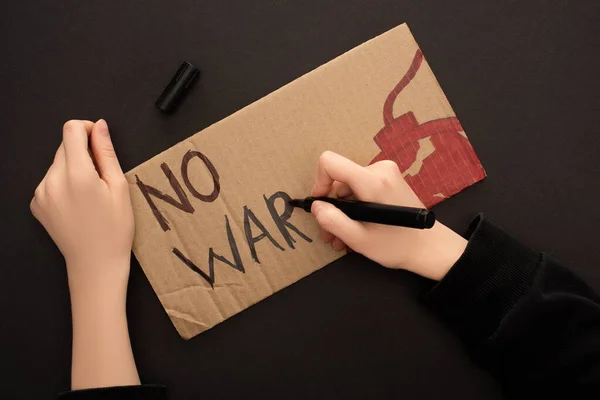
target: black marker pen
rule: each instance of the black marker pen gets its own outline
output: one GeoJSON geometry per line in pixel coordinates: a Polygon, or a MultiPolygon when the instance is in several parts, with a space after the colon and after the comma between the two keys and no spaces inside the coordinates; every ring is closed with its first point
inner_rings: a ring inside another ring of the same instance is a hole
{"type": "Polygon", "coordinates": [[[289,202],[292,206],[304,209],[306,212],[310,212],[313,201],[322,201],[327,202],[335,206],[343,212],[350,218],[354,220],[381,224],[398,226],[421,229],[427,229],[432,228],[435,222],[435,214],[427,209],[398,206],[352,200],[345,200],[326,197],[307,197],[304,199],[294,199],[289,202]]]}

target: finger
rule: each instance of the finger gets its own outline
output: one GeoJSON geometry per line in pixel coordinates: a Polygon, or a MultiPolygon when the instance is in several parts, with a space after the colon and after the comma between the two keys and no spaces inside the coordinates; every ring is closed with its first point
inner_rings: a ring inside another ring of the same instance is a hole
{"type": "Polygon", "coordinates": [[[353,192],[349,185],[345,183],[337,181],[335,181],[332,186],[332,190],[334,197],[342,199],[352,196],[353,192]]]}
{"type": "MultiPolygon", "coordinates": [[[[63,140],[55,153],[54,159],[52,164],[48,169],[45,175],[36,189],[36,193],[40,193],[39,188],[45,188],[45,184],[49,175],[52,170],[63,170],[66,166],[66,161],[64,141],[63,140]]],[[[79,121],[72,120],[75,122],[82,122],[87,134],[91,133],[93,122],[85,120],[79,121]]]]}
{"type": "MultiPolygon", "coordinates": [[[[343,198],[347,197],[353,193],[350,188],[347,184],[337,181],[335,181],[332,186],[332,190],[333,196],[339,198],[343,198]]],[[[334,243],[335,237],[333,234],[325,230],[321,229],[321,238],[324,243],[334,243]]]]}
{"type": "Polygon", "coordinates": [[[343,241],[340,239],[336,237],[335,237],[332,243],[332,246],[334,250],[339,251],[344,250],[346,247],[343,241]]]}
{"type": "Polygon", "coordinates": [[[63,128],[63,141],[66,163],[68,168],[76,168],[78,169],[93,168],[93,164],[88,152],[88,132],[89,124],[83,121],[75,120],[66,122],[63,128]]]}
{"type": "Polygon", "coordinates": [[[359,248],[357,245],[364,241],[367,235],[366,227],[360,222],[352,220],[336,207],[329,203],[319,201],[315,201],[312,205],[311,212],[321,227],[322,228],[333,235],[340,240],[353,248],[359,248]]]}
{"type": "MultiPolygon", "coordinates": [[[[64,166],[66,163],[65,150],[64,146],[64,142],[61,143],[55,154],[54,160],[54,164],[60,166],[64,166]]],[[[92,121],[86,120],[76,120],[82,123],[86,132],[88,136],[91,134],[94,124],[92,121]]]]}
{"type": "Polygon", "coordinates": [[[324,243],[330,243],[333,241],[334,237],[334,235],[327,231],[323,229],[321,229],[321,238],[324,243]]]}
{"type": "Polygon", "coordinates": [[[91,136],[91,145],[93,157],[98,169],[99,174],[102,179],[109,183],[124,176],[119,163],[111,140],[107,124],[102,118],[94,124],[91,136]]]}
{"type": "Polygon", "coordinates": [[[87,120],[80,120],[84,125],[84,127],[88,136],[88,154],[90,158],[91,159],[95,169],[97,170],[95,162],[89,145],[90,137],[93,129],[94,123],[94,122],[87,120]]]}
{"type": "Polygon", "coordinates": [[[312,196],[325,196],[331,191],[334,181],[340,181],[350,186],[356,194],[362,192],[368,187],[370,174],[365,168],[340,155],[330,151],[326,151],[320,156],[318,165],[316,182],[312,191],[312,196]]]}
{"type": "Polygon", "coordinates": [[[95,123],[89,120],[78,120],[83,123],[85,129],[88,135],[89,136],[92,132],[92,131],[94,124],[95,123]]]}

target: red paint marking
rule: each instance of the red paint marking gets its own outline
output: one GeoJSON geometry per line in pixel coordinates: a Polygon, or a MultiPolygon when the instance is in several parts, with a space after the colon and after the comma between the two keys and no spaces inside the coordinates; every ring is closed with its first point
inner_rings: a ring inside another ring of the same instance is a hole
{"type": "Polygon", "coordinates": [[[416,176],[406,175],[405,179],[424,204],[428,208],[457,193],[467,187],[485,178],[486,174],[468,139],[459,133],[464,130],[456,117],[438,119],[420,124],[411,110],[395,119],[393,115],[393,106],[398,96],[416,75],[423,62],[423,53],[418,49],[407,72],[386,98],[383,109],[384,126],[374,137],[375,142],[381,150],[369,164],[387,159],[395,161],[402,172],[406,171],[416,160],[420,139],[429,138],[435,148],[434,152],[423,160],[423,164],[416,176]]]}

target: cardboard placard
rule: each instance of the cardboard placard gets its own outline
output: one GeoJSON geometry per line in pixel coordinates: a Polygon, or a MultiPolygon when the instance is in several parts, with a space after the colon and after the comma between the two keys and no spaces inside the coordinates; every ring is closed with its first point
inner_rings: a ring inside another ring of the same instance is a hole
{"type": "Polygon", "coordinates": [[[133,250],[166,311],[182,338],[191,338],[342,256],[320,241],[317,226],[309,213],[291,209],[285,202],[290,197],[303,197],[310,194],[319,155],[326,150],[335,151],[363,165],[383,159],[396,160],[408,182],[427,206],[431,206],[484,178],[485,174],[460,124],[411,34],[404,24],[361,45],[167,150],[127,173],[135,215],[136,229],[133,250]]]}

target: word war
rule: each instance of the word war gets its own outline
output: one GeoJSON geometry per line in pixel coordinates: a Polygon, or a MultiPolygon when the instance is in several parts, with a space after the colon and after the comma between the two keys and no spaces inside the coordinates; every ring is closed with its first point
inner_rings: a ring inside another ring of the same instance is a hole
{"type": "MultiPolygon", "coordinates": [[[[187,190],[193,197],[205,203],[213,202],[218,199],[221,190],[220,177],[213,163],[202,152],[190,150],[183,155],[181,162],[181,179],[187,190]],[[191,160],[196,158],[201,160],[212,177],[212,191],[207,194],[200,193],[191,182],[189,174],[190,170],[189,165],[191,160]]],[[[136,173],[136,184],[145,199],[161,229],[165,232],[170,230],[169,222],[157,206],[156,200],[160,200],[185,213],[192,214],[196,211],[182,185],[169,166],[164,162],[159,166],[176,197],[167,194],[157,188],[144,183],[136,173]]],[[[195,262],[191,260],[177,247],[172,247],[172,252],[182,263],[209,283],[214,290],[215,279],[215,259],[220,262],[244,274],[245,268],[237,241],[233,233],[228,215],[224,215],[224,221],[225,233],[231,254],[229,258],[215,252],[214,248],[210,247],[208,253],[208,273],[201,269],[195,262]]],[[[289,221],[294,209],[289,203],[291,199],[289,195],[281,190],[269,196],[263,195],[263,199],[269,214],[289,249],[295,249],[296,239],[292,236],[292,232],[305,241],[311,243],[312,239],[302,232],[289,221]],[[284,205],[282,211],[278,210],[276,205],[277,199],[284,205]]],[[[252,210],[245,205],[242,209],[244,238],[253,262],[260,264],[260,260],[256,248],[256,243],[266,238],[271,245],[282,251],[286,250],[268,230],[252,210]]]]}

